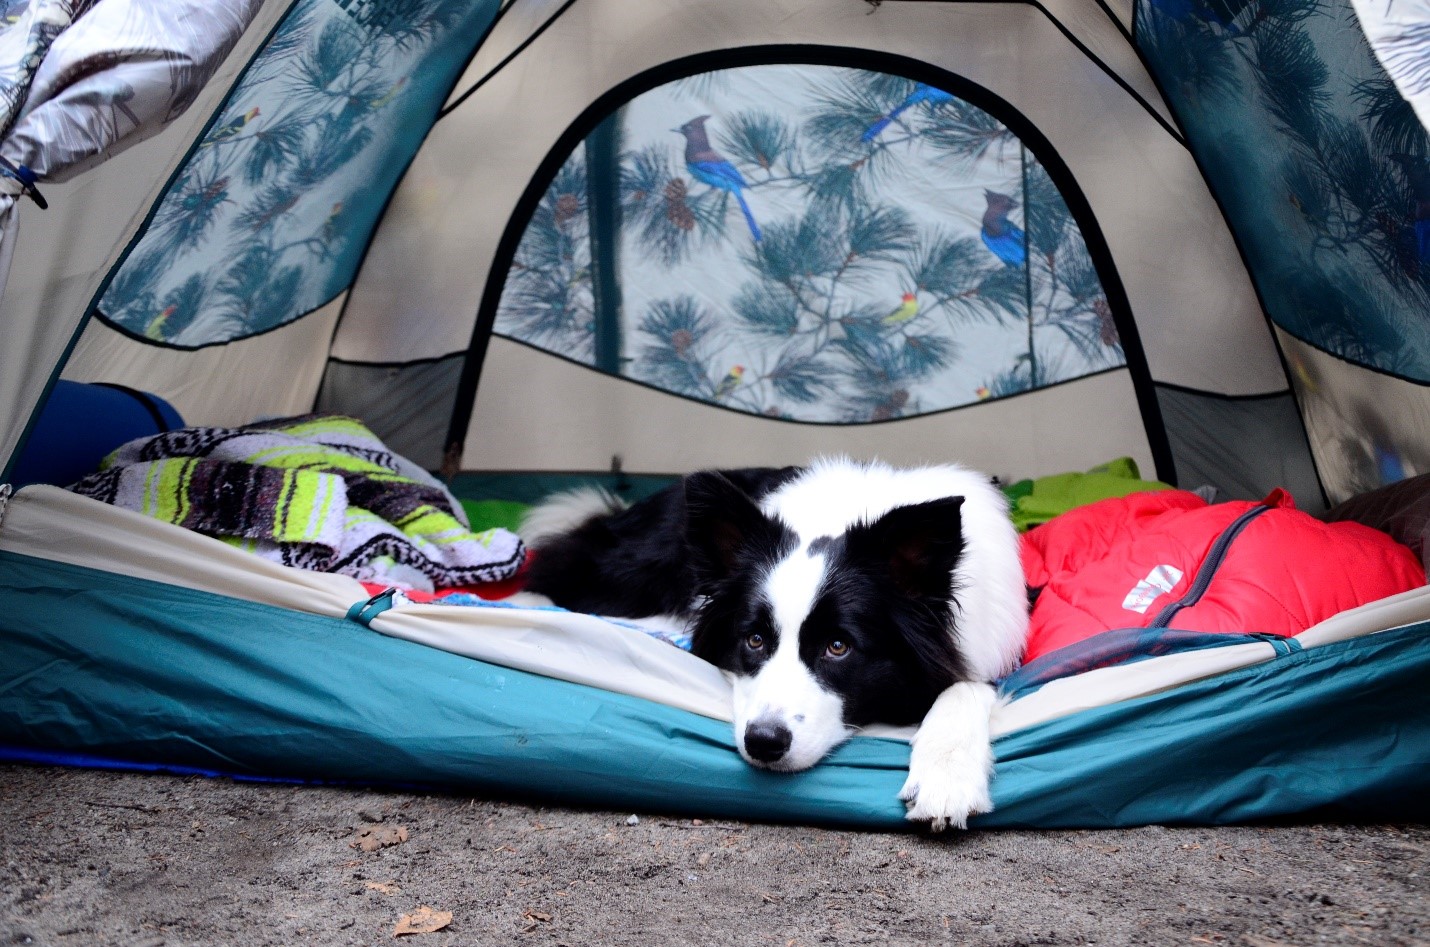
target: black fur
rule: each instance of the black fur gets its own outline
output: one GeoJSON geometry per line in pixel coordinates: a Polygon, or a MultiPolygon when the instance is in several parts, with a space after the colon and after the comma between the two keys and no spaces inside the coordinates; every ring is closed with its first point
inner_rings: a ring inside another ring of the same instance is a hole
{"type": "MultiPolygon", "coordinates": [[[[949,577],[963,549],[958,497],[894,509],[873,523],[853,527],[841,537],[820,537],[810,543],[811,552],[828,556],[826,580],[800,630],[801,660],[828,689],[844,696],[844,723],[855,727],[877,722],[897,725],[918,723],[944,688],[969,677],[949,629],[953,611],[949,577]],[[848,651],[840,657],[830,654],[829,645],[839,641],[848,651]]],[[[786,545],[750,557],[713,589],[698,615],[693,633],[693,652],[720,667],[742,674],[753,674],[773,650],[777,636],[766,605],[753,593],[755,584],[790,548],[786,545]],[[760,635],[767,646],[757,651],[748,645],[751,634],[760,635]]]]}
{"type": "MultiPolygon", "coordinates": [[[[790,466],[697,473],[625,510],[594,518],[570,532],[539,543],[526,587],[569,609],[621,617],[687,613],[697,598],[704,597],[692,628],[694,654],[742,676],[754,674],[776,648],[779,635],[759,588],[771,568],[795,548],[798,538],[759,510],[758,500],[802,472],[790,466]]],[[[969,676],[950,629],[957,620],[956,592],[949,581],[963,551],[959,496],[895,508],[871,523],[855,525],[840,535],[815,537],[809,544],[809,554],[828,558],[824,582],[799,632],[801,659],[826,688],[842,696],[846,725],[918,723],[943,689],[969,676]]]]}
{"type": "Polygon", "coordinates": [[[524,589],[549,597],[557,605],[575,611],[629,618],[688,613],[697,594],[700,573],[709,573],[708,554],[694,556],[687,542],[687,485],[694,479],[697,497],[712,488],[710,477],[718,477],[747,497],[757,500],[800,473],[800,467],[752,468],[693,474],[626,509],[592,519],[561,536],[551,537],[536,546],[524,589]]]}

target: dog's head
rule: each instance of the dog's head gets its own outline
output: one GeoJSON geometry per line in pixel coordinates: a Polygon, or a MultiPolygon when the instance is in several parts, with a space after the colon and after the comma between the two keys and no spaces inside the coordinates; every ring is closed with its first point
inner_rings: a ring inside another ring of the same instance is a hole
{"type": "Polygon", "coordinates": [[[734,681],[735,740],[742,755],[754,765],[787,772],[809,768],[858,727],[871,723],[906,724],[918,722],[940,692],[965,675],[952,630],[956,607],[952,575],[963,550],[959,496],[897,507],[870,522],[853,524],[838,535],[803,537],[765,513],[746,494],[718,473],[703,473],[686,478],[687,533],[703,602],[694,624],[693,652],[728,672],[734,681]]]}

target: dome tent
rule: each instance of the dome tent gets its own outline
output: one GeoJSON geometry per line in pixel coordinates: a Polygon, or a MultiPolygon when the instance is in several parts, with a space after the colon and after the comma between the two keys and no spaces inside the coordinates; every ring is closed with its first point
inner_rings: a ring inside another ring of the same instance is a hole
{"type": "MultiPolygon", "coordinates": [[[[1425,284],[1414,204],[1427,142],[1360,39],[1329,28],[1340,11],[1289,2],[1256,6],[922,3],[509,3],[315,3],[267,4],[181,123],[46,194],[54,209],[27,217],[6,290],[4,319],[25,329],[4,363],[11,412],[0,443],[13,451],[54,374],[154,391],[199,423],[229,424],[320,408],[365,417],[390,445],[475,491],[602,473],[667,474],[704,466],[793,462],[832,449],[908,462],[953,456],[1005,477],[1038,476],[1128,455],[1164,480],[1252,498],[1282,484],[1314,508],[1427,467],[1425,284]]],[[[593,801],[878,824],[898,819],[899,734],[856,740],[808,775],[785,780],[747,770],[729,748],[719,676],[686,656],[589,619],[496,609],[459,617],[423,605],[380,610],[352,581],[263,567],[188,535],[37,485],[15,494],[0,532],[2,581],[24,604],[6,617],[5,741],[21,748],[231,772],[533,789],[593,801]],[[68,648],[91,649],[106,661],[39,672],[68,648]],[[398,665],[450,687],[400,678],[369,692],[376,670],[398,665]]],[[[1000,724],[997,821],[1051,824],[1248,818],[1332,803],[1383,807],[1422,774],[1427,734],[1405,722],[1384,767],[1346,780],[1310,778],[1323,760],[1384,735],[1385,707],[1416,700],[1408,671],[1425,666],[1428,604],[1417,594],[1336,618],[1288,655],[1260,640],[1088,672],[1013,701],[1000,724]],[[1294,745],[1267,746],[1265,722],[1370,686],[1387,699],[1294,745]],[[1120,805],[1061,790],[1078,782],[1106,787],[1130,753],[1164,757],[1173,755],[1120,805]],[[1208,766],[1204,719],[1248,702],[1258,706],[1208,766]],[[1271,754],[1288,778],[1272,792],[1243,775],[1271,754]],[[1375,653],[1369,680],[1341,671],[1375,653]]]]}

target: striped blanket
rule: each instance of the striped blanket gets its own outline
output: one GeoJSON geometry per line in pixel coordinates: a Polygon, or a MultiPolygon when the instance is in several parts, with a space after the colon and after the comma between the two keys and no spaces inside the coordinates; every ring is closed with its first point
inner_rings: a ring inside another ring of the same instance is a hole
{"type": "Polygon", "coordinates": [[[305,569],[342,573],[367,581],[429,591],[511,578],[525,558],[520,538],[504,528],[472,533],[460,504],[428,471],[389,451],[373,433],[351,417],[310,415],[251,424],[240,428],[190,427],[125,443],[102,462],[100,470],[69,487],[72,491],[221,539],[270,560],[305,569]]]}

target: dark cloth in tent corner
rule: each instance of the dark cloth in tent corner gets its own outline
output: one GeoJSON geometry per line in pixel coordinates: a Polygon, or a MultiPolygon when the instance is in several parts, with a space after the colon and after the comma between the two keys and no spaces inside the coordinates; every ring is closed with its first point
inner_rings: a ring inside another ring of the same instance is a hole
{"type": "Polygon", "coordinates": [[[460,506],[440,482],[416,465],[391,452],[361,422],[342,416],[309,415],[230,428],[191,427],[129,442],[104,459],[101,470],[72,485],[74,492],[210,535],[283,565],[345,574],[373,582],[427,590],[505,580],[515,574],[526,556],[522,542],[508,530],[495,528],[473,533],[460,506]]]}
{"type": "Polygon", "coordinates": [[[1409,478],[1348,499],[1328,511],[1322,518],[1328,522],[1353,521],[1384,532],[1408,547],[1420,560],[1423,567],[1430,571],[1430,473],[1409,478]]]}
{"type": "Polygon", "coordinates": [[[1352,522],[1324,523],[1297,509],[1289,495],[1277,489],[1263,502],[1237,501],[1211,505],[1191,492],[1166,490],[1104,500],[1059,516],[1023,536],[1022,555],[1028,585],[1037,590],[1026,663],[1114,630],[1147,629],[1158,639],[1175,632],[1291,637],[1340,612],[1425,585],[1426,573],[1413,551],[1380,531],[1352,522]]]}
{"type": "Polygon", "coordinates": [[[49,395],[22,452],[17,458],[10,480],[17,489],[35,483],[47,483],[61,486],[71,484],[95,470],[106,455],[130,440],[183,427],[182,417],[167,401],[153,394],[117,385],[81,383],[59,379],[49,395]]]}

